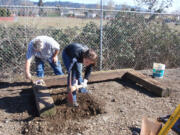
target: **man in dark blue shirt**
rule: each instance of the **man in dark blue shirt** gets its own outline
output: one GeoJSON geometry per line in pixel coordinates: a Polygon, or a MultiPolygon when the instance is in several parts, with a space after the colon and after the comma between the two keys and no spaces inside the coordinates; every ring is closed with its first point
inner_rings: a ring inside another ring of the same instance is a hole
{"type": "MultiPolygon", "coordinates": [[[[68,72],[68,87],[72,85],[73,87],[78,81],[78,84],[83,86],[83,88],[80,88],[79,91],[83,93],[85,93],[88,91],[86,90],[88,79],[92,70],[92,68],[95,64],[97,60],[97,55],[94,50],[88,48],[88,47],[78,43],[72,43],[64,48],[62,55],[63,61],[66,68],[68,72]],[[86,67],[85,69],[84,80],[82,77],[82,64],[86,67]]],[[[73,99],[73,104],[74,106],[78,106],[76,98],[76,91],[72,92],[73,99]]],[[[71,92],[71,91],[67,91],[70,92],[71,92]]]]}

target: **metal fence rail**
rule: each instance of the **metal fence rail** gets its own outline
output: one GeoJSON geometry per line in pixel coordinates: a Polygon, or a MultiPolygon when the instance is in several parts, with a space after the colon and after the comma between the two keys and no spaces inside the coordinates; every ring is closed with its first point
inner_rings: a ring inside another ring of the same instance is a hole
{"type": "MultiPolygon", "coordinates": [[[[100,69],[105,70],[124,68],[133,68],[138,69],[151,68],[154,61],[155,62],[160,62],[166,64],[167,67],[175,67],[180,66],[180,15],[176,14],[156,14],[144,12],[143,13],[135,12],[111,10],[106,10],[94,9],[96,10],[81,8],[70,8],[50,7],[18,6],[2,6],[1,4],[0,8],[8,8],[12,13],[14,15],[11,20],[4,20],[0,18],[0,70],[1,74],[0,78],[6,77],[10,77],[15,74],[19,74],[23,75],[24,70],[25,58],[28,42],[33,38],[39,35],[47,35],[53,37],[61,46],[61,50],[70,43],[77,42],[85,44],[94,49],[100,56],[99,63],[95,69],[96,70],[100,69]]],[[[46,74],[52,74],[52,70],[46,65],[46,74]]],[[[31,71],[35,72],[35,63],[31,71]]],[[[61,52],[59,57],[61,61],[61,52]]]]}

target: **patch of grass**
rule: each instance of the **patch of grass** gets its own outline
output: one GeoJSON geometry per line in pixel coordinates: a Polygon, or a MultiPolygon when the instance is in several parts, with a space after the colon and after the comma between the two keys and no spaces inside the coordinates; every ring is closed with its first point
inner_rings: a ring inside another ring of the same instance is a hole
{"type": "Polygon", "coordinates": [[[170,23],[168,24],[169,28],[176,30],[179,32],[180,32],[180,25],[175,25],[175,23],[170,23]]]}
{"type": "Polygon", "coordinates": [[[11,21],[1,21],[0,24],[3,24],[9,26],[7,25],[12,25],[14,24],[19,25],[23,25],[30,26],[36,28],[42,29],[43,28],[49,28],[47,27],[54,28],[60,28],[75,27],[75,26],[79,27],[83,27],[88,23],[91,21],[97,24],[98,26],[100,23],[100,19],[83,19],[79,18],[65,17],[16,17],[14,21],[10,22],[11,21]]]}

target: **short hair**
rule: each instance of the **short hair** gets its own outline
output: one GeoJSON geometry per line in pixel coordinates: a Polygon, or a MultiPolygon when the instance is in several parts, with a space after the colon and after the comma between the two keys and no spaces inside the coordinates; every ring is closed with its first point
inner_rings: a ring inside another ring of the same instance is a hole
{"type": "Polygon", "coordinates": [[[96,52],[92,49],[88,49],[85,53],[84,51],[83,58],[91,59],[90,60],[94,62],[93,66],[94,65],[95,65],[97,61],[97,56],[96,52]]]}
{"type": "Polygon", "coordinates": [[[33,44],[33,48],[36,50],[40,51],[43,47],[42,41],[39,39],[37,41],[36,39],[34,43],[33,44]]]}

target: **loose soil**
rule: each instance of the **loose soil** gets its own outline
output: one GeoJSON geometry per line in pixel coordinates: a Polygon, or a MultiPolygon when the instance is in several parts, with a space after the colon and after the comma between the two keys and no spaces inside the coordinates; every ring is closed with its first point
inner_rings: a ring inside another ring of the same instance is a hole
{"type": "MultiPolygon", "coordinates": [[[[22,134],[33,135],[70,135],[68,134],[77,135],[95,135],[93,134],[102,135],[107,135],[111,134],[116,135],[131,135],[135,131],[140,132],[142,118],[145,116],[155,121],[160,116],[165,116],[172,113],[180,102],[180,68],[176,69],[166,69],[164,79],[156,79],[173,91],[169,97],[157,97],[150,93],[140,86],[124,80],[120,79],[104,82],[88,84],[88,89],[91,94],[86,94],[78,93],[78,98],[79,107],[71,107],[67,106],[65,88],[50,88],[52,98],[53,98],[56,106],[57,112],[55,116],[49,116],[45,118],[37,117],[36,108],[30,82],[25,82],[22,78],[18,78],[9,80],[4,80],[0,82],[0,135],[18,135],[22,134]]],[[[150,76],[153,72],[150,70],[144,70],[140,73],[150,76]]],[[[167,135],[176,135],[178,134],[171,129],[167,135]]]]}

